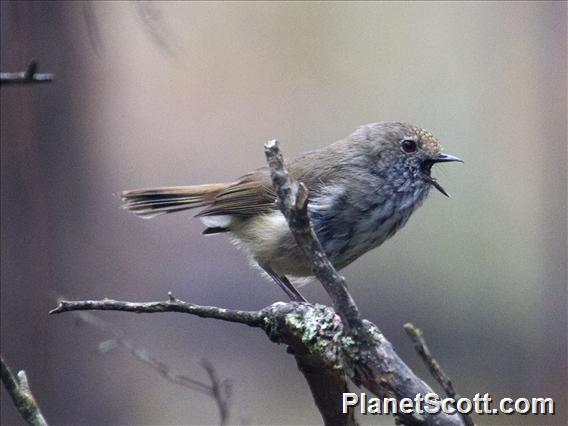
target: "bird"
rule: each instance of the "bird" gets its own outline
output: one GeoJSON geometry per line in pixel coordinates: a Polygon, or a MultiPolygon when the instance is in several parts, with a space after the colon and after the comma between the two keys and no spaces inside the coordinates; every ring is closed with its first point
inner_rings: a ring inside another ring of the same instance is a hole
{"type": "MultiPolygon", "coordinates": [[[[304,184],[308,191],[308,214],[315,232],[328,258],[337,270],[341,270],[367,252],[381,245],[405,225],[414,211],[421,206],[433,188],[450,197],[437,180],[431,176],[431,169],[436,163],[463,162],[460,158],[443,153],[439,141],[423,128],[402,122],[378,122],[360,126],[351,135],[322,148],[306,152],[285,163],[291,178],[304,184]]],[[[313,276],[311,265],[297,246],[286,220],[277,205],[277,196],[273,188],[269,168],[265,166],[244,175],[232,182],[185,186],[162,187],[130,190],[119,193],[125,209],[143,218],[152,218],[160,215],[200,208],[196,215],[205,225],[204,235],[229,233],[236,245],[246,251],[253,264],[261,269],[278,284],[292,301],[307,301],[291,282],[313,276]]]]}

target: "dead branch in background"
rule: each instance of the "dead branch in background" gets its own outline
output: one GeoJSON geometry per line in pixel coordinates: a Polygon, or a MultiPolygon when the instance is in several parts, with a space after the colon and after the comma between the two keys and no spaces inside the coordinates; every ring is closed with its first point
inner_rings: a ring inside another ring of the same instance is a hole
{"type": "Polygon", "coordinates": [[[103,38],[100,30],[99,21],[97,17],[95,8],[97,4],[92,2],[81,2],[81,7],[83,18],[85,23],[90,44],[94,52],[97,57],[101,57],[101,54],[104,48],[103,38]]]}
{"type": "Polygon", "coordinates": [[[210,384],[205,383],[187,376],[175,374],[169,366],[152,355],[150,351],[137,345],[130,340],[124,337],[124,333],[112,324],[99,318],[91,313],[82,311],[77,313],[77,317],[83,322],[92,326],[100,330],[111,334],[113,338],[100,343],[97,349],[101,352],[107,352],[119,346],[125,348],[130,354],[143,363],[156,371],[165,379],[173,383],[184,387],[191,390],[197,391],[213,398],[218,408],[220,419],[220,425],[223,426],[228,423],[230,412],[230,405],[232,394],[232,382],[228,379],[220,380],[214,367],[211,363],[206,360],[201,360],[201,365],[209,377],[210,384]]]}
{"type": "Polygon", "coordinates": [[[8,393],[12,399],[16,408],[24,420],[31,426],[47,426],[48,424],[43,416],[39,407],[31,391],[25,370],[19,371],[16,378],[13,374],[9,367],[0,355],[1,373],[1,379],[8,393]]]}
{"type": "Polygon", "coordinates": [[[133,2],[132,5],[141,24],[152,42],[158,49],[161,52],[171,59],[176,59],[181,50],[181,44],[178,38],[166,23],[164,17],[163,13],[155,3],[151,2],[133,2]]]}
{"type": "Polygon", "coordinates": [[[19,72],[4,72],[0,73],[0,85],[17,84],[22,84],[45,83],[53,81],[54,77],[54,74],[48,73],[37,73],[39,66],[38,62],[32,61],[28,66],[27,71],[19,72]]]}
{"type": "Polygon", "coordinates": [[[211,383],[211,389],[212,395],[217,403],[220,416],[220,424],[225,425],[228,423],[231,398],[232,396],[232,381],[228,379],[220,380],[214,367],[207,359],[202,359],[201,364],[207,373],[211,383]]]}
{"type": "MultiPolygon", "coordinates": [[[[347,377],[357,385],[365,388],[380,398],[413,399],[419,394],[424,395],[434,392],[429,386],[414,374],[395,352],[391,344],[374,324],[361,318],[358,309],[345,284],[344,278],[339,275],[327,258],[313,230],[307,212],[308,195],[306,187],[291,180],[288,175],[277,141],[271,141],[265,145],[265,151],[271,171],[274,189],[278,195],[278,204],[300,249],[312,262],[314,275],[319,279],[333,302],[334,309],[316,304],[292,302],[287,303],[279,302],[258,311],[243,311],[196,305],[178,300],[170,295],[169,300],[163,302],[133,303],[106,299],[97,301],[61,301],[51,314],[81,310],[115,310],[141,313],[178,312],[244,324],[263,329],[272,341],[286,344],[295,357],[299,368],[308,382],[315,402],[326,424],[341,425],[357,425],[352,411],[348,416],[341,413],[341,394],[347,390],[347,377]]],[[[398,414],[397,422],[407,425],[465,425],[463,418],[458,415],[449,415],[442,412],[436,414],[398,414]]]]}

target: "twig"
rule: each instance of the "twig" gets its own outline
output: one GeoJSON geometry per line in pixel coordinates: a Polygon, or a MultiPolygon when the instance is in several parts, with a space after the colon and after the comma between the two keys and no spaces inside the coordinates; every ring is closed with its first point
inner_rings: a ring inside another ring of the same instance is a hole
{"type": "Polygon", "coordinates": [[[37,73],[37,71],[39,66],[38,62],[32,61],[29,65],[26,71],[20,72],[6,72],[0,73],[0,84],[4,85],[13,84],[19,84],[42,83],[51,82],[54,78],[54,74],[48,73],[37,73]]]}
{"type": "MultiPolygon", "coordinates": [[[[446,395],[457,400],[462,397],[456,392],[451,380],[432,355],[423,336],[423,332],[411,323],[406,323],[403,327],[412,341],[417,352],[424,362],[432,375],[445,391],[446,395]]],[[[470,416],[466,414],[462,414],[463,419],[466,426],[473,426],[474,422],[470,416]]]]}
{"type": "Polygon", "coordinates": [[[109,299],[80,301],[69,301],[61,300],[56,308],[49,312],[49,314],[56,314],[69,311],[104,310],[108,310],[141,313],[151,313],[178,312],[190,314],[205,318],[213,318],[230,322],[242,323],[252,327],[256,327],[260,326],[261,318],[259,311],[246,311],[226,309],[217,307],[196,305],[178,299],[174,297],[169,292],[169,300],[158,302],[135,303],[124,301],[118,301],[109,299]]]}
{"type": "Polygon", "coordinates": [[[411,323],[406,323],[403,327],[414,344],[416,350],[430,371],[432,375],[442,387],[448,396],[453,398],[457,394],[449,377],[447,376],[438,363],[433,357],[423,337],[423,332],[411,323]]]}
{"type": "Polygon", "coordinates": [[[181,49],[179,40],[170,29],[165,21],[163,14],[159,7],[155,4],[151,2],[133,2],[132,4],[135,9],[137,15],[151,40],[160,51],[172,59],[176,59],[181,49]]]}
{"type": "Polygon", "coordinates": [[[99,22],[97,18],[95,9],[96,7],[96,3],[88,2],[81,2],[82,10],[83,17],[85,21],[87,32],[89,38],[90,44],[94,51],[95,55],[99,56],[104,49],[103,39],[101,33],[99,26],[99,22]]]}
{"type": "Polygon", "coordinates": [[[35,426],[47,426],[48,424],[43,416],[37,403],[31,391],[25,371],[22,370],[18,372],[17,377],[14,376],[9,367],[0,355],[1,373],[1,379],[22,418],[30,425],[35,426]]]}

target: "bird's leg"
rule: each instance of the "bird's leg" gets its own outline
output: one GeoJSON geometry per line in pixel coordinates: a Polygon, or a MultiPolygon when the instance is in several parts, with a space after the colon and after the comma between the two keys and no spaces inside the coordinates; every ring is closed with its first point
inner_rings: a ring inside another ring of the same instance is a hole
{"type": "Polygon", "coordinates": [[[290,281],[286,276],[282,275],[283,276],[279,276],[279,277],[287,288],[292,292],[294,296],[294,300],[299,302],[303,302],[307,303],[308,301],[290,281]]]}
{"type": "Polygon", "coordinates": [[[288,296],[292,301],[303,302],[308,302],[303,296],[294,286],[288,279],[286,276],[278,274],[267,265],[260,265],[262,268],[276,283],[288,296]]]}

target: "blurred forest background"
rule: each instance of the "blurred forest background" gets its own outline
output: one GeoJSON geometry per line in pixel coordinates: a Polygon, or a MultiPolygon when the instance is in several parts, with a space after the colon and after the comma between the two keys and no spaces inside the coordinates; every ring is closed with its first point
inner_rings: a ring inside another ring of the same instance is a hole
{"type": "MultiPolygon", "coordinates": [[[[425,331],[429,344],[462,395],[488,392],[494,397],[555,397],[558,411],[554,417],[515,416],[477,417],[478,424],[567,424],[567,210],[566,2],[328,3],[249,3],[1,2],[1,70],[24,70],[31,59],[40,61],[40,71],[56,73],[56,81],[45,85],[1,87],[1,352],[13,369],[25,369],[47,420],[57,425],[149,424],[215,424],[219,418],[212,398],[171,384],[120,348],[102,355],[96,347],[110,335],[78,321],[74,313],[49,318],[56,294],[78,299],[106,297],[136,301],[165,300],[167,291],[195,303],[254,310],[283,299],[283,292],[260,277],[224,236],[202,238],[201,224],[186,213],[144,221],[120,209],[116,191],[147,186],[195,184],[230,180],[264,163],[263,142],[278,137],[287,157],[340,139],[361,124],[389,120],[407,121],[425,127],[441,140],[446,151],[465,159],[465,165],[437,166],[435,174],[452,196],[450,200],[435,192],[396,237],[342,271],[365,317],[379,325],[406,362],[423,378],[433,383],[401,327],[410,320],[425,331]]],[[[140,315],[106,312],[97,315],[113,323],[179,373],[206,381],[199,359],[210,359],[221,377],[233,379],[232,423],[316,425],[322,421],[292,357],[256,329],[178,314],[140,315]]],[[[2,388],[1,424],[17,425],[22,423],[2,388]]],[[[303,289],[308,300],[329,303],[323,290],[315,283],[303,289]]],[[[393,424],[393,418],[366,418],[364,424],[393,424]]]]}

